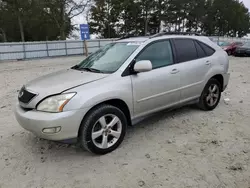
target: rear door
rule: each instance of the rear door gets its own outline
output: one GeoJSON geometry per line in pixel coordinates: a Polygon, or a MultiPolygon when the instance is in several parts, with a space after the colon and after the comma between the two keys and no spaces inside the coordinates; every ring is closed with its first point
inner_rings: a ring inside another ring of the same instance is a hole
{"type": "Polygon", "coordinates": [[[176,54],[177,63],[179,64],[180,76],[180,81],[181,79],[180,85],[181,89],[180,94],[181,92],[180,102],[186,102],[199,97],[204,87],[204,84],[207,73],[210,71],[212,61],[210,57],[214,52],[214,50],[199,41],[191,39],[181,38],[173,39],[175,48],[176,54]]]}

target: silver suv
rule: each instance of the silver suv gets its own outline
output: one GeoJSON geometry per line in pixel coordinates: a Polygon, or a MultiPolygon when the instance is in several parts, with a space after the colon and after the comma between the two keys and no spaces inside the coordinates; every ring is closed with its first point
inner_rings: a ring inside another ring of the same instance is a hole
{"type": "Polygon", "coordinates": [[[195,103],[203,110],[213,110],[219,103],[221,94],[228,85],[229,77],[228,71],[229,65],[228,55],[222,49],[207,38],[202,36],[176,35],[161,33],[156,35],[147,37],[136,37],[126,38],[107,45],[91,55],[78,64],[71,68],[47,75],[36,79],[26,84],[20,91],[15,111],[16,118],[22,127],[30,131],[39,137],[46,139],[60,141],[76,138],[82,147],[96,154],[105,154],[114,150],[120,145],[124,138],[127,126],[131,124],[136,119],[161,110],[187,104],[195,103]]]}

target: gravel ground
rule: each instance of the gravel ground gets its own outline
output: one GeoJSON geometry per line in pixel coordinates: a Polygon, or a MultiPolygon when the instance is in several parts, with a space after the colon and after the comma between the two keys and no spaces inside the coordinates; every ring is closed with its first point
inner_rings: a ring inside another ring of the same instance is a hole
{"type": "Polygon", "coordinates": [[[201,188],[205,187],[214,188],[250,188],[250,100],[248,96],[250,89],[250,58],[230,58],[230,66],[231,78],[229,87],[223,95],[220,105],[212,112],[204,112],[194,108],[186,107],[170,112],[160,112],[130,128],[122,145],[114,152],[104,156],[95,156],[73,145],[62,144],[44,140],[37,138],[20,127],[16,121],[12,110],[17,98],[17,90],[21,88],[22,84],[36,77],[71,66],[82,59],[82,57],[63,58],[0,63],[0,184],[0,188],[36,188],[77,188],[83,187],[90,188],[94,187],[103,188],[128,187],[133,188],[137,187],[154,188],[162,187],[175,188],[201,188]],[[224,102],[228,98],[230,102],[224,102]]]}

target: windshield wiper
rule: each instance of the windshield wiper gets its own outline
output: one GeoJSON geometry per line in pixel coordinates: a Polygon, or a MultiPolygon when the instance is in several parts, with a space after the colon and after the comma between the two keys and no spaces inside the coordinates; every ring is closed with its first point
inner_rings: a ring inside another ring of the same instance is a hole
{"type": "Polygon", "coordinates": [[[76,65],[70,68],[73,69],[77,70],[79,67],[79,65],[76,65]]]}
{"type": "Polygon", "coordinates": [[[99,73],[103,73],[103,72],[97,69],[85,67],[81,68],[78,69],[80,70],[85,70],[91,72],[99,73]]]}
{"type": "Polygon", "coordinates": [[[77,65],[71,68],[77,70],[82,70],[90,72],[99,73],[105,73],[102,71],[97,69],[86,67],[79,67],[79,65],[77,65]]]}

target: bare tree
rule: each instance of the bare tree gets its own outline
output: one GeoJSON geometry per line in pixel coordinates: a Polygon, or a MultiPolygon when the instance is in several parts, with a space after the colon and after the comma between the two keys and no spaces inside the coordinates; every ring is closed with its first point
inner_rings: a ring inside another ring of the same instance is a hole
{"type": "Polygon", "coordinates": [[[66,4],[66,9],[69,9],[67,13],[67,14],[69,17],[71,19],[81,14],[87,9],[90,4],[92,0],[80,0],[78,3],[77,0],[65,0],[66,4]]]}
{"type": "Polygon", "coordinates": [[[55,22],[55,23],[60,30],[60,38],[61,40],[65,40],[66,38],[65,30],[66,24],[66,22],[71,21],[74,17],[79,16],[79,15],[84,13],[84,12],[90,4],[92,0],[58,0],[50,1],[52,0],[47,0],[47,4],[50,11],[49,11],[50,16],[52,17],[55,22]]]}

